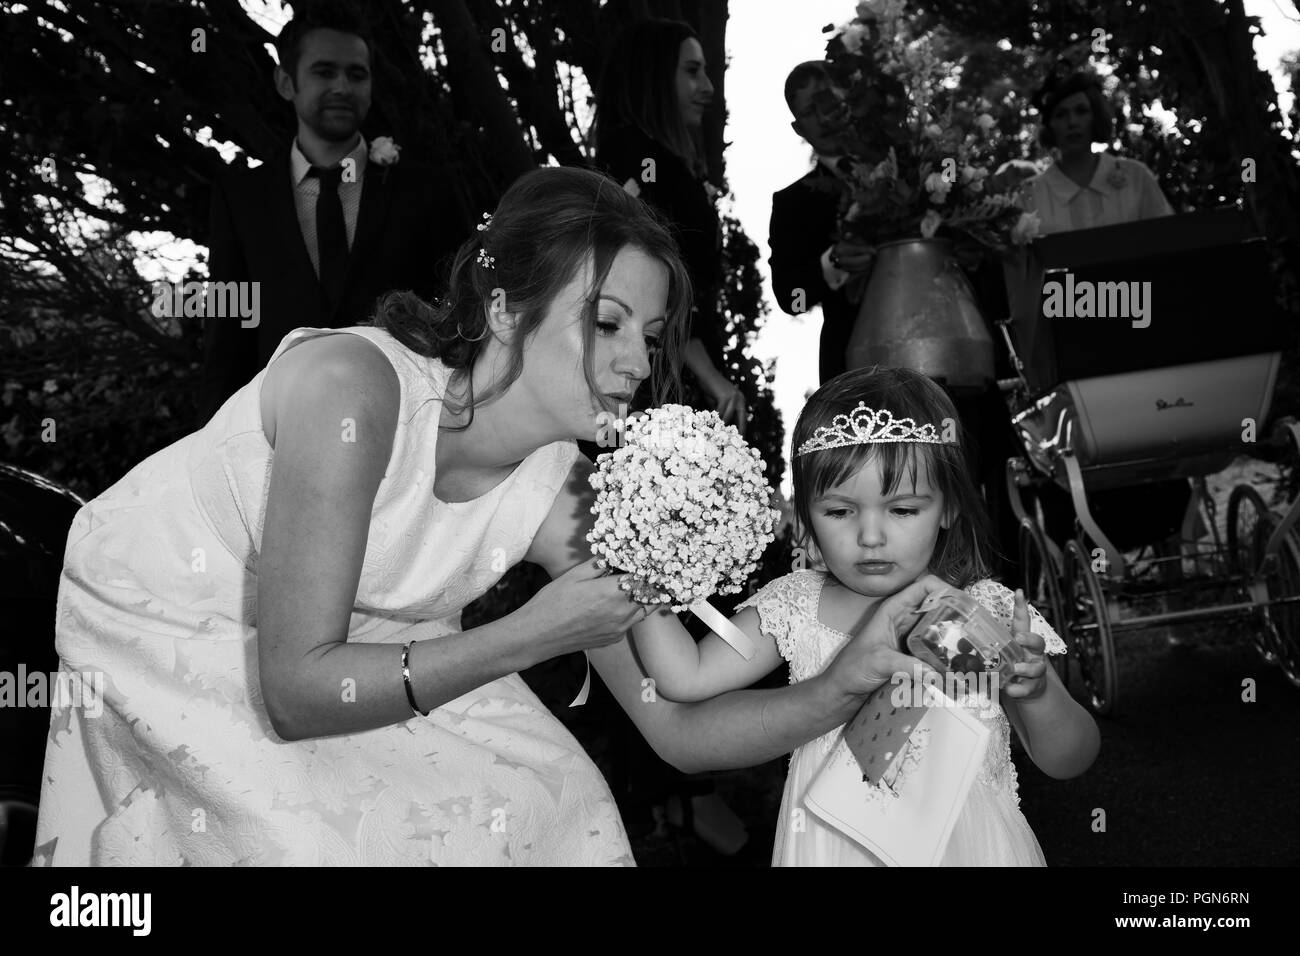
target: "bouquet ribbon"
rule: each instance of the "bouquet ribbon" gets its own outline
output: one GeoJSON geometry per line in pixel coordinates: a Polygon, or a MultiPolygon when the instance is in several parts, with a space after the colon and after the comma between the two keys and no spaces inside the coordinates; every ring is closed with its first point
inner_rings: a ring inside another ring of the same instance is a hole
{"type": "Polygon", "coordinates": [[[715,608],[705,599],[690,606],[689,610],[693,613],[746,660],[751,660],[756,652],[754,645],[748,636],[715,608]]]}
{"type": "Polygon", "coordinates": [[[574,700],[570,703],[569,707],[571,708],[585,705],[589,696],[591,681],[591,670],[589,657],[584,650],[584,658],[585,674],[583,684],[574,700]]]}

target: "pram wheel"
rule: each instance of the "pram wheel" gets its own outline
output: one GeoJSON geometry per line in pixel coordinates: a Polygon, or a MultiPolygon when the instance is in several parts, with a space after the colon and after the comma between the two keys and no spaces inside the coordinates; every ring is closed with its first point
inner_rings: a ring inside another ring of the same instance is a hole
{"type": "Polygon", "coordinates": [[[1066,612],[1068,616],[1069,646],[1073,648],[1083,684],[1089,695],[1089,705],[1099,715],[1108,715],[1115,706],[1117,691],[1117,665],[1110,619],[1110,608],[1100,580],[1092,568],[1090,558],[1077,541],[1069,541],[1065,548],[1066,612]]]}
{"type": "Polygon", "coordinates": [[[1250,485],[1240,484],[1232,489],[1227,508],[1226,533],[1231,573],[1251,576],[1256,569],[1256,550],[1262,551],[1262,543],[1257,549],[1255,539],[1256,531],[1261,519],[1269,510],[1258,491],[1250,485]]]}
{"type": "MultiPolygon", "coordinates": [[[[1284,536],[1276,554],[1266,563],[1265,547],[1280,519],[1273,512],[1264,512],[1255,530],[1254,566],[1262,569],[1262,576],[1269,602],[1300,596],[1300,536],[1293,527],[1284,536]]],[[[1264,640],[1270,642],[1274,660],[1293,684],[1300,687],[1300,605],[1288,604],[1269,604],[1264,611],[1264,640]]]]}
{"type": "MultiPolygon", "coordinates": [[[[1273,525],[1268,509],[1262,497],[1254,487],[1243,483],[1233,488],[1229,499],[1226,523],[1227,548],[1230,574],[1241,576],[1243,582],[1248,584],[1258,568],[1273,525]]],[[[1251,638],[1253,646],[1266,663],[1278,663],[1278,652],[1275,629],[1266,614],[1256,627],[1252,628],[1251,638]]]]}
{"type": "MultiPolygon", "coordinates": [[[[1018,539],[1022,589],[1028,602],[1034,606],[1063,640],[1067,640],[1064,608],[1061,593],[1060,580],[1061,568],[1049,549],[1045,535],[1040,527],[1029,517],[1021,521],[1018,539]]],[[[1050,655],[1048,659],[1063,684],[1068,686],[1069,653],[1061,655],[1050,655]]]]}

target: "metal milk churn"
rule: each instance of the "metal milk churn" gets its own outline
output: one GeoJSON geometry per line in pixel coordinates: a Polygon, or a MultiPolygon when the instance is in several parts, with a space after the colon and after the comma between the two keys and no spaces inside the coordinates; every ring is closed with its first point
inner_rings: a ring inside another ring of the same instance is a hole
{"type": "Polygon", "coordinates": [[[949,240],[916,238],[884,243],[879,248],[847,350],[847,368],[877,365],[912,368],[953,389],[983,389],[994,381],[993,343],[965,275],[953,257],[949,240]]]}

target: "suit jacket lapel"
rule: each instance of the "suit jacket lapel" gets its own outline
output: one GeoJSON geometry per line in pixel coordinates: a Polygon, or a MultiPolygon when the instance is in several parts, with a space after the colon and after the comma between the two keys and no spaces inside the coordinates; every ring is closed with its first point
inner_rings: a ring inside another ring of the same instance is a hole
{"type": "Polygon", "coordinates": [[[846,210],[852,201],[852,193],[848,184],[825,167],[821,162],[817,162],[808,175],[809,188],[813,195],[814,208],[819,208],[819,215],[829,215],[837,219],[846,210]]]}
{"type": "Polygon", "coordinates": [[[834,192],[842,195],[850,192],[850,187],[842,178],[826,168],[824,164],[818,161],[811,172],[816,181],[828,183],[834,185],[834,192]]]}

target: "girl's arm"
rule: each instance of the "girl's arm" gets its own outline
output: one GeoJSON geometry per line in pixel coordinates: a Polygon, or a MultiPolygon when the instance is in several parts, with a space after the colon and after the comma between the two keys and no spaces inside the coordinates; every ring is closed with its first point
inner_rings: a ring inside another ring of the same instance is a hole
{"type": "Polygon", "coordinates": [[[1031,759],[1047,775],[1057,779],[1068,779],[1084,773],[1096,759],[1100,745],[1099,731],[1091,715],[1069,695],[1054,671],[1041,656],[1045,643],[1041,636],[1031,631],[1027,602],[1018,591],[1014,600],[1013,632],[1018,642],[1038,658],[1015,666],[1022,678],[1000,688],[1001,703],[1031,759]]]}
{"type": "Polygon", "coordinates": [[[733,617],[731,621],[753,641],[757,653],[748,661],[715,633],[709,633],[698,645],[675,614],[667,610],[660,610],[632,628],[638,656],[659,691],[675,701],[698,701],[732,690],[750,686],[777,667],[782,659],[774,640],[760,630],[758,613],[749,606],[733,617]]]}

